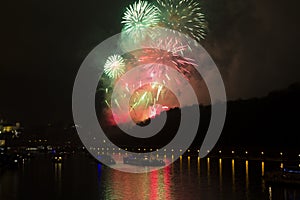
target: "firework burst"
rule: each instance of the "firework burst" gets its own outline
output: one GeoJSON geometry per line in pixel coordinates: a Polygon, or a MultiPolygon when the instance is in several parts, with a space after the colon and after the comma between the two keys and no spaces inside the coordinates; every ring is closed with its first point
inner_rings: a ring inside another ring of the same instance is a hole
{"type": "Polygon", "coordinates": [[[125,72],[125,63],[123,57],[119,55],[111,55],[113,56],[109,56],[104,66],[104,71],[107,76],[114,79],[118,78],[124,74],[125,72]]]}
{"type": "Polygon", "coordinates": [[[205,37],[206,33],[207,25],[204,14],[201,12],[201,8],[199,4],[193,0],[157,0],[158,6],[161,11],[161,20],[160,25],[167,28],[178,31],[183,34],[187,34],[198,42],[205,37]]]}
{"type": "Polygon", "coordinates": [[[126,10],[122,19],[123,19],[121,23],[124,24],[123,30],[127,35],[130,38],[134,40],[140,39],[144,39],[151,34],[150,28],[157,25],[160,19],[160,13],[159,9],[155,6],[151,4],[146,1],[142,1],[140,0],[138,1],[126,8],[126,10]]]}
{"type": "Polygon", "coordinates": [[[170,77],[168,77],[168,67],[172,67],[182,74],[186,78],[188,79],[189,69],[188,71],[188,66],[192,66],[194,67],[197,65],[193,61],[193,59],[188,58],[184,56],[184,52],[188,49],[188,45],[183,45],[180,40],[174,37],[167,37],[165,38],[159,38],[154,42],[153,42],[146,46],[148,47],[143,49],[143,55],[139,55],[139,63],[144,64],[144,68],[149,71],[150,78],[151,77],[161,78],[164,77],[170,80],[170,77]]]}

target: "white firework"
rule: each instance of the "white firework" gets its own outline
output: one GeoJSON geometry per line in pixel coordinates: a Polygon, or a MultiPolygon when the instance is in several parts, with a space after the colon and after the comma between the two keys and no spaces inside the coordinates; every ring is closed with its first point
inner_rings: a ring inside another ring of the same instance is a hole
{"type": "Polygon", "coordinates": [[[151,31],[150,28],[156,26],[160,20],[160,10],[155,6],[151,4],[146,1],[142,1],[140,0],[138,1],[126,8],[126,10],[122,19],[123,19],[121,23],[124,24],[123,30],[133,41],[146,39],[145,38],[150,35],[151,35],[151,31]]]}
{"type": "Polygon", "coordinates": [[[111,78],[115,79],[120,77],[121,76],[125,73],[125,63],[123,57],[119,55],[113,55],[108,57],[104,66],[104,70],[105,74],[111,78]]]}

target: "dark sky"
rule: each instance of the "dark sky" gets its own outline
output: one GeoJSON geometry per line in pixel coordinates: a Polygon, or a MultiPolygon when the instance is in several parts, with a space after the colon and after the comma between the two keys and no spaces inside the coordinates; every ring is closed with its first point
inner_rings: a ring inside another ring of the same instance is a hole
{"type": "MultiPolygon", "coordinates": [[[[12,0],[1,3],[1,32],[0,81],[1,93],[0,116],[14,121],[18,120],[26,124],[71,120],[71,97],[73,84],[77,71],[85,57],[94,47],[107,38],[120,32],[121,28],[120,20],[126,5],[134,1],[124,0],[86,0],[82,1],[60,0],[35,0],[21,1],[12,0]]],[[[217,64],[224,78],[228,99],[248,98],[262,96],[273,90],[284,88],[292,83],[300,80],[299,41],[299,11],[300,3],[295,0],[279,1],[263,0],[203,0],[202,4],[209,23],[209,31],[207,39],[202,43],[217,64]]]]}

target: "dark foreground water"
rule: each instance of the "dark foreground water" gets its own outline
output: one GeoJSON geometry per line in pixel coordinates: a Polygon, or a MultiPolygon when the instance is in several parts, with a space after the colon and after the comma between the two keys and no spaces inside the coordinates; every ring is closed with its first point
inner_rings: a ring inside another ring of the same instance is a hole
{"type": "Polygon", "coordinates": [[[106,199],[139,200],[148,199],[152,200],[161,199],[191,200],[198,199],[207,200],[222,199],[226,200],[239,199],[243,200],[248,199],[258,200],[263,199],[283,199],[300,200],[300,188],[283,186],[270,186],[265,183],[261,176],[270,168],[276,166],[280,166],[280,163],[225,159],[199,159],[195,157],[188,158],[184,157],[178,160],[173,164],[163,169],[153,172],[141,174],[133,174],[116,171],[95,162],[93,159],[83,155],[72,155],[65,159],[63,163],[52,163],[48,155],[40,155],[26,162],[16,169],[7,169],[0,174],[0,200],[26,199],[31,200],[39,199],[44,200],[66,199],[75,200],[97,200],[106,199]]]}

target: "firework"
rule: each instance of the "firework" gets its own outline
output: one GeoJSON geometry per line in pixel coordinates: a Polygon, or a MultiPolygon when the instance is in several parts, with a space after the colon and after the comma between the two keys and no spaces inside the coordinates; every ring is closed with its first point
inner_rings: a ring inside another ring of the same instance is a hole
{"type": "Polygon", "coordinates": [[[194,39],[199,42],[202,39],[204,39],[206,31],[207,25],[204,14],[201,12],[201,8],[199,4],[193,0],[157,0],[158,7],[161,11],[161,20],[160,24],[162,26],[179,32],[188,35],[194,39]]]}
{"type": "Polygon", "coordinates": [[[123,30],[126,34],[126,36],[132,40],[144,39],[151,34],[150,28],[154,26],[156,26],[160,19],[160,13],[159,9],[155,6],[151,4],[146,1],[142,1],[140,0],[138,1],[126,8],[126,10],[122,19],[123,19],[121,23],[124,24],[123,30]]]}
{"type": "Polygon", "coordinates": [[[118,78],[125,73],[125,63],[123,57],[119,55],[111,55],[113,56],[109,56],[104,66],[104,70],[105,74],[111,78],[115,79],[118,78]]]}
{"type": "Polygon", "coordinates": [[[182,44],[178,38],[172,37],[164,37],[166,38],[160,37],[162,38],[157,38],[155,42],[151,42],[147,47],[148,48],[143,48],[143,54],[139,56],[139,63],[144,64],[144,68],[149,71],[150,77],[162,78],[162,77],[166,78],[170,81],[170,77],[168,77],[168,67],[172,67],[182,74],[187,80],[189,73],[188,66],[192,66],[194,67],[197,65],[193,61],[193,59],[188,58],[184,56],[184,52],[187,50],[188,46],[182,44]]]}

